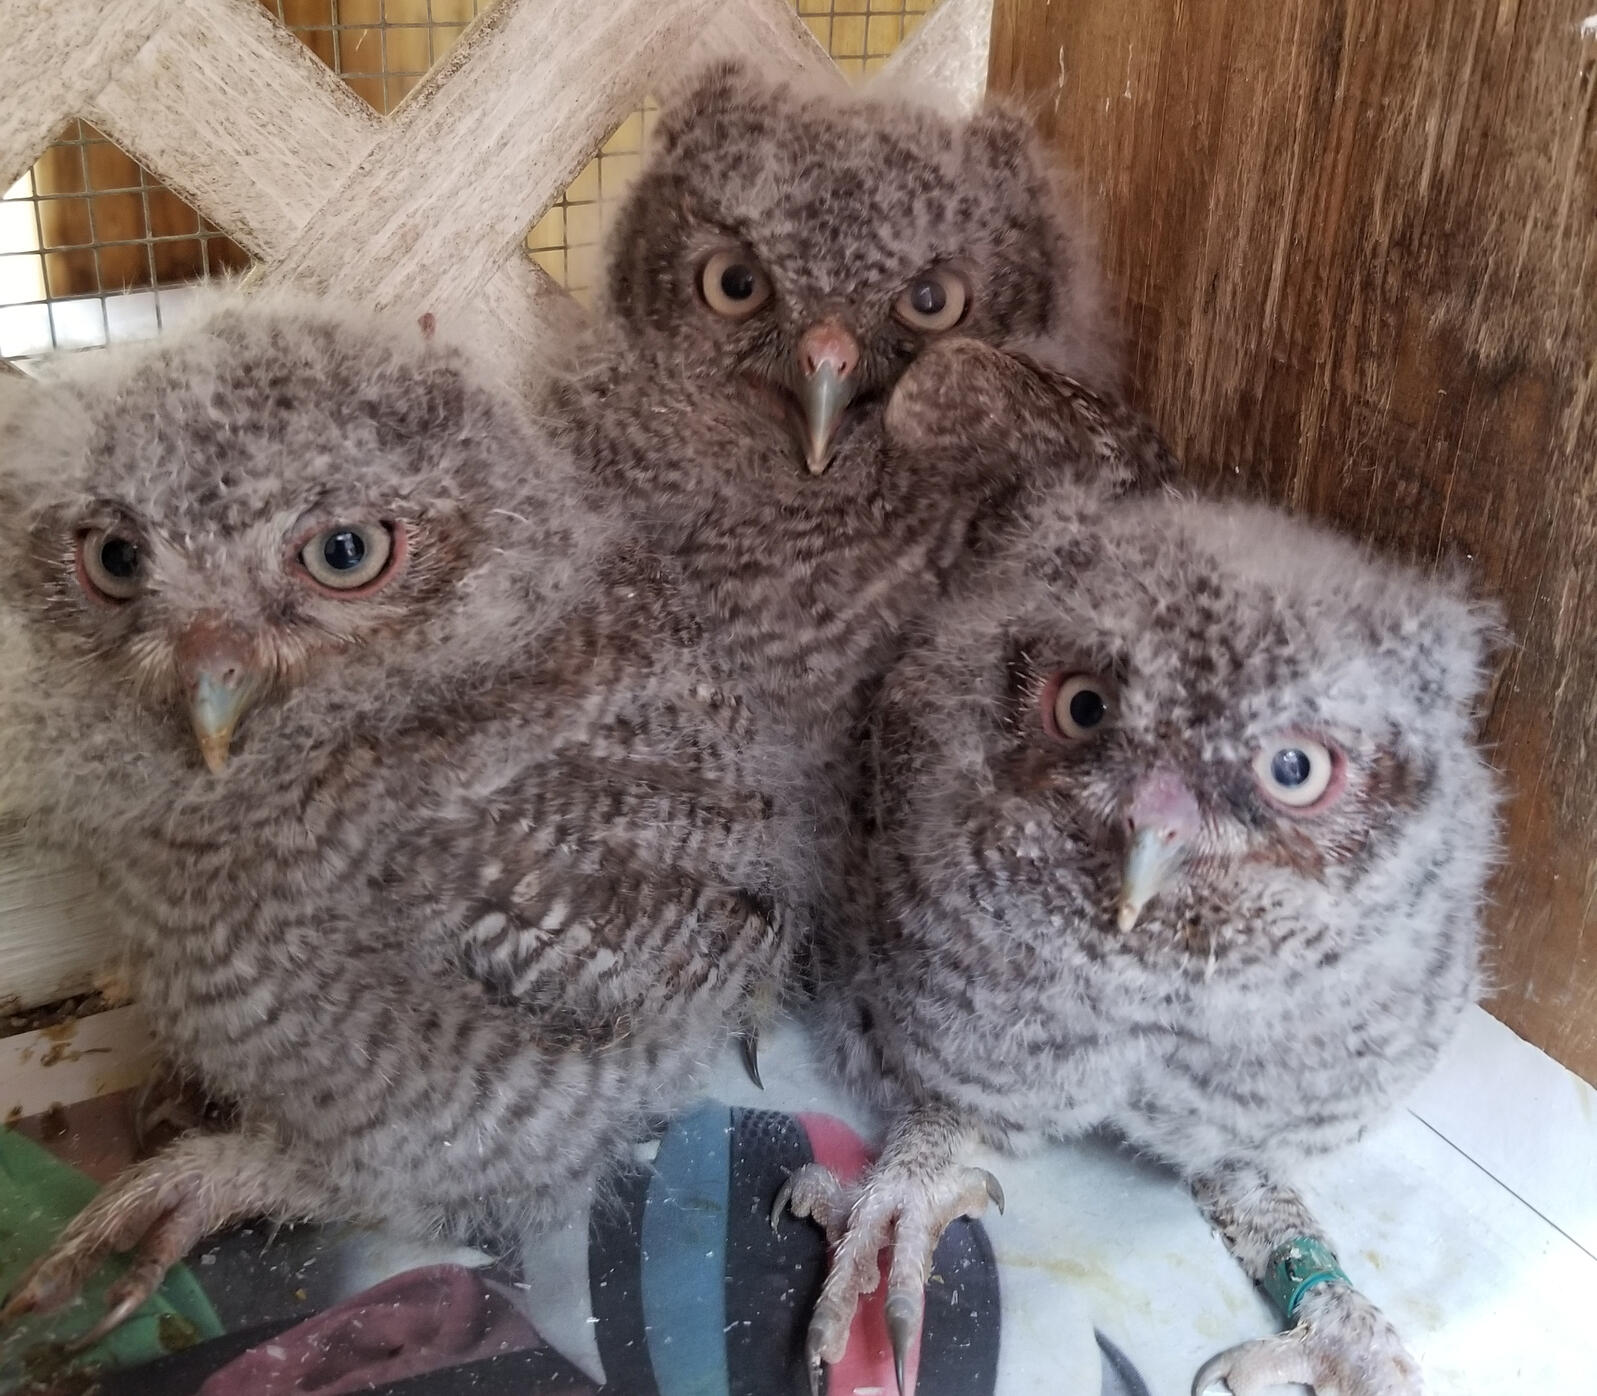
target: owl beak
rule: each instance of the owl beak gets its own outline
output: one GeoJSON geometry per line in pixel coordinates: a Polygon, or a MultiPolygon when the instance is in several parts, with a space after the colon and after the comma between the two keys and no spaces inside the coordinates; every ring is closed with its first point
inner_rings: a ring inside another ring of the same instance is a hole
{"type": "Polygon", "coordinates": [[[212,773],[220,773],[226,764],[237,724],[260,692],[261,685],[253,664],[253,648],[244,634],[231,625],[201,618],[190,625],[177,644],[177,662],[195,736],[205,763],[212,773]]]}
{"type": "Polygon", "coordinates": [[[1128,843],[1117,910],[1117,924],[1123,933],[1134,928],[1146,904],[1169,887],[1184,864],[1201,824],[1201,815],[1191,791],[1175,772],[1161,768],[1138,782],[1127,810],[1128,843]]]}
{"type": "Polygon", "coordinates": [[[847,406],[854,396],[857,386],[853,376],[860,357],[859,343],[837,319],[826,319],[808,328],[798,342],[800,380],[799,398],[803,419],[801,442],[810,474],[821,475],[829,464],[833,442],[847,406]]]}

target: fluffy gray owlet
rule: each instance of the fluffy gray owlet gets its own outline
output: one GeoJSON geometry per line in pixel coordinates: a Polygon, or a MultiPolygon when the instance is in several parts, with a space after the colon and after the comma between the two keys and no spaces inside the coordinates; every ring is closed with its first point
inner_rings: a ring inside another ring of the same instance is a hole
{"type": "Polygon", "coordinates": [[[93,861],[127,938],[139,997],[168,1054],[242,1111],[235,1131],[185,1137],[105,1190],[11,1297],[10,1315],[65,1302],[108,1250],[138,1252],[97,1334],[126,1316],[198,1237],[241,1216],[359,1219],[424,1234],[539,1221],[565,1205],[642,1119],[674,1105],[751,989],[782,970],[785,936],[769,909],[775,809],[785,803],[784,753],[761,747],[741,706],[714,690],[654,573],[612,524],[580,503],[573,469],[455,352],[416,332],[294,301],[224,301],[193,328],[67,366],[54,383],[0,382],[0,718],[5,734],[0,807],[26,813],[42,839],[93,861]]]}
{"type": "Polygon", "coordinates": [[[1477,987],[1478,915],[1497,840],[1494,783],[1472,735],[1494,619],[1457,593],[1266,508],[1152,494],[1103,505],[1061,486],[889,675],[871,717],[869,826],[844,921],[821,947],[823,1030],[850,1083],[892,1114],[886,1149],[859,1193],[846,1192],[822,1169],[801,1170],[779,1200],[831,1230],[836,1256],[809,1335],[813,1366],[840,1356],[858,1294],[875,1288],[879,1250],[894,1245],[885,1312],[900,1352],[916,1329],[933,1246],[949,1219],[1003,1196],[991,1176],[960,1163],[961,1142],[978,1137],[1002,1146],[1106,1128],[1179,1170],[1247,1273],[1277,1296],[1294,1330],[1224,1352],[1198,1373],[1196,1392],[1222,1381],[1238,1396],[1297,1381],[1345,1396],[1411,1396],[1421,1377],[1390,1325],[1336,1270],[1327,1239],[1285,1180],[1297,1160],[1350,1142],[1429,1070],[1477,987]]]}
{"type": "MultiPolygon", "coordinates": [[[[825,867],[847,730],[866,685],[883,671],[905,621],[933,601],[972,539],[1033,468],[1055,469],[1058,458],[1012,451],[908,453],[893,442],[886,405],[909,389],[960,398],[955,435],[991,432],[993,421],[1034,416],[1059,372],[1099,382],[1111,372],[1094,265],[1067,198],[1025,120],[1000,110],[956,120],[917,106],[772,86],[735,65],[714,64],[661,113],[649,161],[631,188],[611,236],[602,320],[587,369],[568,384],[555,408],[580,457],[674,559],[707,635],[763,724],[815,758],[816,862],[825,867]],[[1001,374],[967,385],[947,355],[984,349],[1024,354],[1038,366],[1014,401],[1001,374]]],[[[1104,464],[1083,454],[1071,464],[1105,470],[1105,487],[1126,482],[1143,463],[1120,451],[1104,464]]]]}

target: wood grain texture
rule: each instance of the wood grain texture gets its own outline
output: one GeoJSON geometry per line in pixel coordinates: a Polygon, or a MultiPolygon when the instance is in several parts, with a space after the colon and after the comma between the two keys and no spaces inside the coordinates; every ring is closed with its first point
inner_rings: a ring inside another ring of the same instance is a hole
{"type": "Polygon", "coordinates": [[[986,90],[994,0],[940,0],[915,31],[897,47],[871,85],[881,91],[903,90],[914,96],[934,94],[968,111],[978,106],[986,90]]]}
{"type": "Polygon", "coordinates": [[[1597,24],[1582,32],[1590,0],[1087,0],[997,0],[991,87],[1027,99],[1100,213],[1106,268],[1125,305],[1133,390],[1204,485],[1241,489],[1314,514],[1424,565],[1465,566],[1505,602],[1514,640],[1491,696],[1485,731],[1510,787],[1508,858],[1496,884],[1493,1012],[1589,1080],[1597,1077],[1597,24]]]}
{"type": "Polygon", "coordinates": [[[0,189],[7,188],[26,171],[63,125],[89,97],[98,91],[159,25],[162,15],[162,0],[0,0],[0,189]]]}
{"type": "Polygon", "coordinates": [[[135,56],[87,104],[84,114],[255,256],[270,259],[286,253],[317,211],[382,134],[382,120],[301,43],[257,5],[231,0],[185,0],[135,56]]]}
{"type": "Polygon", "coordinates": [[[506,260],[517,254],[526,230],[581,168],[598,145],[679,57],[712,10],[711,0],[660,0],[648,5],[590,5],[587,0],[515,0],[487,11],[388,119],[384,138],[334,192],[302,239],[262,273],[263,279],[338,288],[340,293],[383,306],[414,304],[450,317],[469,306],[506,260]],[[364,256],[352,261],[349,249],[358,245],[364,256]]]}
{"type": "Polygon", "coordinates": [[[30,1007],[90,989],[96,976],[113,968],[116,952],[113,916],[86,870],[40,853],[29,844],[25,831],[13,821],[0,819],[0,1006],[30,1007]]]}

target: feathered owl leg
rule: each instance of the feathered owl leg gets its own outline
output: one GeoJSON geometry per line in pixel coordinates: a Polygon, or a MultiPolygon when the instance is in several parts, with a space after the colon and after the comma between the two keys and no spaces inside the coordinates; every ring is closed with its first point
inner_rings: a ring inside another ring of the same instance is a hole
{"type": "Polygon", "coordinates": [[[158,1288],[168,1269],[205,1236],[234,1221],[266,1214],[283,1220],[304,1218],[316,1211],[320,1196],[316,1184],[286,1160],[274,1140],[260,1132],[186,1135],[149,1160],[124,1171],[70,1222],[53,1248],[29,1268],[0,1310],[0,1325],[31,1312],[49,1312],[71,1300],[110,1252],[133,1252],[133,1264],[106,1292],[107,1313],[71,1345],[76,1351],[93,1345],[132,1315],[158,1288]]]}
{"type": "Polygon", "coordinates": [[[923,1107],[901,1115],[890,1131],[880,1158],[857,1188],[846,1187],[826,1168],[811,1163],[795,1171],[780,1190],[773,1208],[773,1226],[785,1210],[813,1219],[825,1229],[832,1246],[832,1262],[809,1326],[806,1345],[812,1390],[820,1390],[822,1366],[841,1360],[861,1296],[874,1292],[880,1282],[880,1252],[892,1246],[884,1309],[900,1394],[906,1396],[906,1359],[920,1327],[933,1253],[946,1227],[959,1216],[979,1216],[991,1202],[1003,1211],[1003,1190],[990,1172],[957,1164],[956,1155],[969,1133],[954,1112],[938,1107],[923,1107]]]}
{"type": "Polygon", "coordinates": [[[1248,1276],[1271,1293],[1293,1327],[1273,1337],[1240,1344],[1212,1358],[1199,1370],[1193,1385],[1194,1396],[1229,1391],[1234,1396],[1251,1396],[1281,1385],[1299,1383],[1313,1387],[1318,1396],[1421,1396],[1422,1374],[1389,1321],[1349,1283],[1336,1266],[1335,1257],[1301,1198],[1255,1165],[1239,1161],[1216,1169],[1192,1181],[1194,1196],[1248,1276]]]}

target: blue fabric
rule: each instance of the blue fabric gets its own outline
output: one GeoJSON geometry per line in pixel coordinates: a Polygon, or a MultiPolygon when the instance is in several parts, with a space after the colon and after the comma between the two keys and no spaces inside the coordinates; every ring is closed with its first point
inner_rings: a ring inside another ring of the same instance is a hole
{"type": "Polygon", "coordinates": [[[674,1121],[661,1142],[642,1220],[642,1294],[646,1341],[660,1396],[728,1396],[725,1282],[731,1123],[728,1107],[709,1101],[674,1121]]]}

